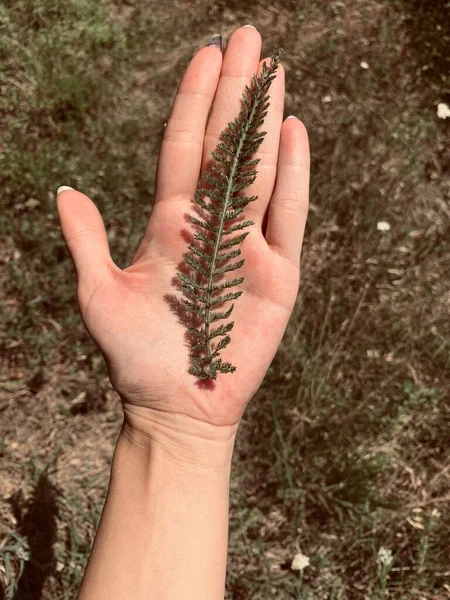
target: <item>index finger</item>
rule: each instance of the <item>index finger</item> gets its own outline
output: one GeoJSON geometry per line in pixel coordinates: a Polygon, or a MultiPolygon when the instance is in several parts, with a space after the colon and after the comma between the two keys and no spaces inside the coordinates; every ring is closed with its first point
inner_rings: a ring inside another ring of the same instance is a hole
{"type": "Polygon", "coordinates": [[[200,50],[191,61],[181,81],[165,131],[160,151],[157,169],[155,203],[176,198],[192,198],[196,190],[202,157],[202,150],[209,110],[215,94],[222,66],[222,53],[219,47],[209,46],[200,50]]]}

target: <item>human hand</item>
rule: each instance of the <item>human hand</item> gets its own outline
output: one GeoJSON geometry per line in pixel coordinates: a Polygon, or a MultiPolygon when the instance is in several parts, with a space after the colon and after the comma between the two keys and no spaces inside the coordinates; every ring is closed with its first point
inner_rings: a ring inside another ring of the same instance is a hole
{"type": "Polygon", "coordinates": [[[77,270],[79,307],[86,327],[106,359],[112,384],[123,400],[126,422],[143,430],[157,420],[176,418],[178,430],[186,423],[208,424],[208,431],[235,431],[247,404],[259,387],[280,343],[296,299],[299,282],[299,262],[308,203],[309,171],[309,152],[306,130],[299,120],[292,118],[283,121],[284,91],[284,68],[280,65],[270,90],[270,105],[264,128],[268,132],[256,155],[260,159],[257,179],[245,192],[259,197],[246,208],[245,216],[256,222],[242,246],[245,263],[237,275],[244,277],[243,294],[234,306],[232,340],[221,356],[238,368],[235,373],[221,375],[206,385],[188,372],[190,363],[185,325],[177,318],[167,298],[175,293],[174,278],[188,246],[182,232],[186,227],[186,214],[192,211],[192,201],[200,172],[206,168],[221,132],[239,111],[243,89],[255,72],[260,72],[261,35],[253,28],[245,27],[235,31],[231,37],[224,57],[216,47],[203,47],[193,58],[181,82],[165,132],[158,161],[154,206],[142,241],[130,266],[122,271],[115,265],[110,256],[105,228],[98,210],[86,195],[67,189],[58,194],[57,203],[62,230],[77,270]]]}

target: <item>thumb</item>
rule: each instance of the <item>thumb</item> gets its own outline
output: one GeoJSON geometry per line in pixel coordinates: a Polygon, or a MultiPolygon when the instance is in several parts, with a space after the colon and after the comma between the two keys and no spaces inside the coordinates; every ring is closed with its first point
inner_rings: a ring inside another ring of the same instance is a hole
{"type": "Polygon", "coordinates": [[[99,211],[92,201],[85,195],[65,185],[57,189],[57,206],[62,232],[76,268],[81,299],[88,298],[100,280],[107,276],[113,264],[110,254],[107,236],[103,221],[99,211]]]}

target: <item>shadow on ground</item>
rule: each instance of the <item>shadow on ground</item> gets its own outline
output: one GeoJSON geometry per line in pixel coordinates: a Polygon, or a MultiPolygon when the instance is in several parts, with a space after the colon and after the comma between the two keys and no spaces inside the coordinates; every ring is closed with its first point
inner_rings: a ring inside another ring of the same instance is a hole
{"type": "Polygon", "coordinates": [[[30,557],[19,580],[13,600],[41,600],[46,579],[52,571],[54,563],[54,552],[53,548],[56,538],[58,510],[56,500],[57,492],[50,482],[46,472],[40,475],[29,502],[24,507],[21,498],[21,494],[16,494],[11,501],[13,511],[18,523],[18,533],[27,539],[30,551],[30,557]]]}

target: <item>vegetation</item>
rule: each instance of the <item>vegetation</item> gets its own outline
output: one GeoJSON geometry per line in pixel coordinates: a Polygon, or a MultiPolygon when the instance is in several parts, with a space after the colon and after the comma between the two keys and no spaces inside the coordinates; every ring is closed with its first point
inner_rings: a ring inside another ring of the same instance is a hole
{"type": "Polygon", "coordinates": [[[308,127],[312,149],[311,207],[303,255],[301,291],[285,339],[257,397],[251,403],[239,431],[232,476],[228,599],[440,600],[450,596],[450,574],[448,565],[450,432],[449,303],[450,246],[446,138],[448,122],[437,117],[437,104],[450,101],[448,81],[449,5],[443,0],[376,0],[252,2],[182,0],[169,12],[166,4],[152,0],[3,0],[0,6],[0,473],[0,580],[5,600],[74,598],[106,493],[112,449],[120,423],[120,406],[108,382],[103,362],[81,325],[76,306],[73,269],[59,231],[54,201],[55,189],[63,184],[88,192],[103,212],[114,258],[121,267],[130,260],[150,211],[158,149],[179,79],[193,53],[218,29],[226,37],[239,25],[252,22],[263,34],[265,57],[282,45],[287,78],[286,114],[297,114],[308,127]]]}
{"type": "Polygon", "coordinates": [[[238,298],[242,295],[242,290],[227,292],[230,288],[235,287],[244,281],[244,277],[222,280],[221,275],[242,268],[245,259],[229,262],[241,254],[241,249],[235,247],[242,244],[249,232],[241,231],[255,223],[251,220],[235,221],[242,214],[249,203],[258,200],[257,196],[248,196],[241,193],[256,180],[259,159],[254,157],[267,132],[261,130],[270,103],[268,93],[279,63],[280,52],[272,57],[268,68],[263,62],[261,76],[254,75],[251,86],[246,85],[243,95],[243,105],[238,115],[221,134],[221,138],[212,154],[212,162],[202,176],[209,188],[198,187],[194,196],[195,209],[201,218],[188,214],[188,220],[199,230],[194,236],[195,241],[188,246],[190,252],[184,255],[184,268],[188,268],[190,274],[183,272],[177,273],[182,285],[182,290],[189,299],[184,301],[185,306],[199,324],[189,329],[191,339],[191,373],[202,379],[216,379],[218,373],[233,373],[237,368],[217,357],[232,339],[228,334],[234,326],[234,321],[213,327],[218,320],[228,319],[234,309],[234,303],[225,311],[216,311],[225,303],[238,298]]]}

